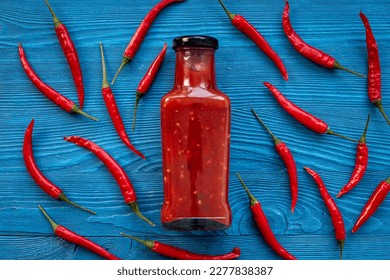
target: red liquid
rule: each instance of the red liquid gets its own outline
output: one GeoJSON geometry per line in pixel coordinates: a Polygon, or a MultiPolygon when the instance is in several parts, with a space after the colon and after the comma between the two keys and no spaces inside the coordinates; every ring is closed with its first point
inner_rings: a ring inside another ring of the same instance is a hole
{"type": "Polygon", "coordinates": [[[161,214],[162,223],[165,227],[175,229],[222,229],[231,225],[231,214],[228,199],[229,152],[230,136],[230,100],[225,94],[213,88],[215,84],[213,49],[202,49],[201,52],[206,52],[205,57],[198,53],[195,62],[201,58],[202,64],[202,69],[188,67],[181,59],[194,53],[190,50],[177,50],[176,80],[175,89],[170,92],[161,100],[162,147],[164,186],[164,201],[161,214]]]}

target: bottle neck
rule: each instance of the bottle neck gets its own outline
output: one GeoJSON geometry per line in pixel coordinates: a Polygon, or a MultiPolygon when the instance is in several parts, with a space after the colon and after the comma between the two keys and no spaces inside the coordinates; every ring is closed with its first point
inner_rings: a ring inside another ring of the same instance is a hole
{"type": "Polygon", "coordinates": [[[176,49],[176,59],[175,82],[174,86],[179,89],[184,88],[188,88],[199,87],[208,89],[209,88],[215,88],[216,84],[215,71],[215,65],[214,54],[215,50],[211,48],[199,48],[181,47],[176,49]]]}

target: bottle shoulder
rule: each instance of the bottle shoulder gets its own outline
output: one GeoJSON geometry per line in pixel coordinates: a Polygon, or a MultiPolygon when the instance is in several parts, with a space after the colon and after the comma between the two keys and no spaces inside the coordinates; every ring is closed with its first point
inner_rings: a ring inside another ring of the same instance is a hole
{"type": "Polygon", "coordinates": [[[177,88],[173,89],[163,96],[162,101],[169,100],[174,100],[183,98],[206,99],[211,99],[223,101],[231,103],[230,102],[230,100],[228,96],[223,92],[216,88],[204,88],[199,87],[195,88],[187,88],[183,89],[177,88]]]}

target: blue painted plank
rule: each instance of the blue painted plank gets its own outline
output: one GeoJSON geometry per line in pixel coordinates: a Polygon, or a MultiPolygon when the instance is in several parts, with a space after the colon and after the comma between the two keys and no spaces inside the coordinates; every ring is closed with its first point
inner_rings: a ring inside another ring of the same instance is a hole
{"type": "MultiPolygon", "coordinates": [[[[302,168],[308,165],[320,173],[331,194],[335,196],[351,174],[355,158],[355,144],[327,135],[318,135],[301,126],[279,107],[262,82],[273,82],[289,99],[327,122],[333,130],[354,138],[360,138],[369,111],[372,117],[367,137],[370,151],[369,167],[361,183],[350,193],[336,201],[344,217],[347,232],[344,259],[390,259],[390,219],[390,203],[388,198],[370,220],[354,235],[351,229],[364,204],[378,183],[389,176],[389,147],[390,129],[378,111],[369,101],[366,93],[367,81],[344,72],[323,69],[300,56],[288,42],[281,27],[283,0],[271,5],[266,1],[224,1],[230,11],[242,14],[260,31],[282,58],[289,73],[289,82],[284,81],[274,64],[247,38],[232,26],[217,1],[198,0],[171,5],[158,16],[134,60],[124,68],[113,89],[132,143],[148,157],[145,162],[128,150],[118,138],[109,118],[100,92],[101,72],[99,42],[104,43],[109,80],[117,70],[124,48],[144,16],[158,0],[136,1],[115,0],[109,3],[100,0],[74,1],[50,1],[59,18],[67,25],[79,53],[85,86],[85,111],[99,118],[99,123],[63,112],[40,94],[27,78],[20,64],[17,52],[18,42],[22,42],[30,62],[43,80],[73,100],[78,100],[69,69],[56,38],[50,14],[43,1],[21,1],[2,0],[0,4],[0,76],[2,83],[0,90],[0,180],[0,259],[100,259],[89,252],[54,237],[50,226],[38,210],[37,204],[42,204],[56,221],[97,242],[124,259],[165,259],[119,235],[122,231],[144,238],[154,239],[202,253],[216,254],[228,252],[235,246],[241,247],[242,259],[280,259],[263,241],[252,219],[246,195],[234,174],[239,171],[247,184],[262,204],[271,226],[283,246],[300,259],[338,259],[338,250],[330,217],[314,183],[302,168]],[[233,217],[232,227],[224,231],[186,232],[169,231],[162,228],[159,221],[161,204],[163,199],[159,107],[160,99],[173,85],[175,55],[171,48],[150,91],[140,102],[136,132],[130,132],[136,86],[165,41],[170,45],[173,38],[184,34],[204,34],[218,37],[221,46],[216,53],[218,87],[230,96],[232,102],[231,169],[229,194],[233,217]],[[141,211],[158,225],[154,228],[140,222],[126,205],[112,176],[95,156],[61,139],[67,135],[78,135],[91,139],[107,150],[124,168],[133,182],[138,195],[141,211]],[[62,188],[70,199],[97,212],[97,216],[91,216],[61,202],[54,201],[40,190],[26,172],[21,152],[24,132],[32,118],[36,120],[33,145],[37,163],[48,178],[62,188]],[[295,213],[291,214],[287,171],[274,149],[272,141],[250,112],[251,107],[255,109],[276,135],[288,144],[298,164],[299,198],[295,213]]],[[[317,1],[290,1],[292,23],[297,32],[308,42],[336,57],[345,66],[364,74],[368,71],[364,29],[358,14],[361,9],[369,18],[377,40],[381,57],[383,101],[385,107],[390,113],[390,53],[386,47],[390,42],[388,28],[390,24],[386,0],[360,1],[345,0],[317,1]]]]}

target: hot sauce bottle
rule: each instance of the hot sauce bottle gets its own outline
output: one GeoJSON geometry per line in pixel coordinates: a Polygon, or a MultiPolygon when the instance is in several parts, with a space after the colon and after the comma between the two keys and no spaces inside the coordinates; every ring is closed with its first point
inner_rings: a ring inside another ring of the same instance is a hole
{"type": "Polygon", "coordinates": [[[216,88],[215,65],[214,54],[218,46],[218,40],[209,36],[182,36],[174,39],[173,48],[176,53],[176,64],[174,88],[161,99],[161,120],[162,154],[164,190],[164,200],[161,212],[161,218],[162,224],[165,228],[179,230],[216,230],[228,228],[231,223],[231,212],[228,200],[228,185],[229,163],[230,133],[231,110],[229,98],[216,88]]]}

